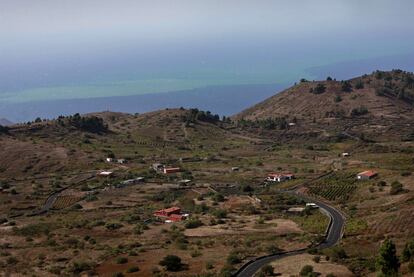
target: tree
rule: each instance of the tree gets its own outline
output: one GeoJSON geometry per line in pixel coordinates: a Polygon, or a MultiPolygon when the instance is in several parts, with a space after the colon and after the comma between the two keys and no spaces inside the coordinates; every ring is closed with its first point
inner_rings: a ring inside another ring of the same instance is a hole
{"type": "Polygon", "coordinates": [[[328,81],[332,81],[332,79],[329,75],[326,80],[328,81]]]}
{"type": "Polygon", "coordinates": [[[385,276],[397,276],[400,265],[400,263],[396,253],[396,247],[393,241],[389,239],[386,239],[382,244],[379,251],[379,254],[377,258],[377,266],[381,273],[385,276]]]}
{"type": "Polygon", "coordinates": [[[183,265],[180,257],[173,255],[167,255],[161,260],[159,264],[162,266],[165,266],[168,271],[177,271],[181,270],[183,265]]]}

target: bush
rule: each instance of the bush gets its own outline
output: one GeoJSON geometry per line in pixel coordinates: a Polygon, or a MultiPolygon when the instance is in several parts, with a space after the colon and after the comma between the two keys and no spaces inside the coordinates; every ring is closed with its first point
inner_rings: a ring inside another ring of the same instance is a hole
{"type": "Polygon", "coordinates": [[[112,276],[113,277],[124,277],[124,274],[121,272],[115,272],[117,273],[113,273],[112,276]]]}
{"type": "Polygon", "coordinates": [[[394,181],[391,185],[390,193],[391,195],[395,195],[400,193],[403,192],[403,186],[400,182],[396,181],[394,181]]]}
{"type": "Polygon", "coordinates": [[[196,218],[192,218],[190,219],[185,223],[185,227],[188,229],[191,229],[199,227],[203,225],[202,221],[200,219],[196,218]]]}
{"type": "Polygon", "coordinates": [[[116,259],[116,263],[119,264],[124,264],[128,262],[128,259],[125,257],[119,257],[116,259]]]}
{"type": "Polygon", "coordinates": [[[265,276],[274,276],[274,270],[273,266],[269,265],[265,265],[262,269],[261,268],[260,275],[265,276]]]}
{"type": "Polygon", "coordinates": [[[127,273],[131,273],[138,272],[140,270],[139,267],[135,266],[131,267],[127,270],[127,273]]]}
{"type": "Polygon", "coordinates": [[[166,267],[167,271],[177,271],[181,270],[183,265],[180,257],[173,255],[167,255],[161,260],[159,264],[162,266],[166,267]]]}
{"type": "Polygon", "coordinates": [[[355,88],[358,89],[363,89],[364,88],[364,84],[362,80],[361,80],[357,81],[357,83],[355,84],[355,88]]]}
{"type": "Polygon", "coordinates": [[[334,98],[334,102],[337,103],[341,102],[342,100],[342,98],[338,95],[334,98]]]}
{"type": "Polygon", "coordinates": [[[310,91],[310,93],[317,94],[321,94],[325,92],[326,90],[326,86],[323,84],[319,83],[315,88],[311,88],[310,91]]]}
{"type": "Polygon", "coordinates": [[[105,225],[106,229],[111,230],[115,230],[119,229],[123,227],[123,225],[118,223],[109,223],[105,225]]]}
{"type": "Polygon", "coordinates": [[[366,107],[360,106],[362,107],[352,109],[351,114],[352,117],[365,115],[366,114],[368,113],[368,109],[366,107]]]}
{"type": "Polygon", "coordinates": [[[313,260],[315,263],[319,263],[321,259],[321,257],[319,256],[315,256],[314,255],[313,260]]]}
{"type": "Polygon", "coordinates": [[[351,92],[352,90],[352,86],[350,82],[346,81],[344,82],[342,82],[341,89],[342,91],[347,92],[351,92]]]}
{"type": "Polygon", "coordinates": [[[301,269],[300,274],[300,276],[306,277],[313,276],[313,267],[310,265],[306,265],[301,269]]]}
{"type": "Polygon", "coordinates": [[[236,252],[232,252],[232,254],[231,252],[227,258],[227,260],[228,264],[232,265],[237,264],[241,262],[241,260],[239,256],[236,252]]]}
{"type": "Polygon", "coordinates": [[[93,266],[92,264],[85,262],[74,262],[72,266],[71,270],[73,273],[78,274],[84,271],[91,270],[93,266]]]}
{"type": "Polygon", "coordinates": [[[213,211],[212,210],[212,214],[217,218],[220,219],[225,218],[227,217],[227,213],[226,210],[221,209],[217,209],[213,211]]]}

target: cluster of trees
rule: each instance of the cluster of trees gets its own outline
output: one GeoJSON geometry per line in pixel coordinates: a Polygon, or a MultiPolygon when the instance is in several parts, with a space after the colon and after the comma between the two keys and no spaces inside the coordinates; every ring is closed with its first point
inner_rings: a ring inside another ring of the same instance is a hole
{"type": "Polygon", "coordinates": [[[281,117],[279,118],[268,118],[266,119],[253,121],[249,120],[242,119],[238,121],[238,126],[243,127],[256,127],[268,130],[273,130],[277,129],[282,130],[286,129],[288,127],[288,123],[286,119],[287,118],[281,117]]]}
{"type": "MultiPolygon", "coordinates": [[[[220,121],[220,116],[217,114],[213,114],[209,111],[203,111],[196,109],[190,109],[188,114],[186,115],[184,119],[187,124],[191,123],[195,123],[197,121],[207,122],[212,123],[216,123],[220,121]]],[[[227,117],[226,120],[228,120],[227,117]]]]}
{"type": "Polygon", "coordinates": [[[108,131],[108,126],[104,123],[103,119],[95,116],[82,116],[78,113],[77,113],[72,116],[65,117],[63,116],[59,116],[57,120],[59,125],[64,126],[69,125],[81,130],[93,133],[102,133],[108,131]]]}
{"type": "Polygon", "coordinates": [[[310,88],[309,92],[315,94],[321,94],[325,92],[326,90],[326,86],[324,84],[320,83],[315,86],[317,87],[311,88],[310,88]]]}

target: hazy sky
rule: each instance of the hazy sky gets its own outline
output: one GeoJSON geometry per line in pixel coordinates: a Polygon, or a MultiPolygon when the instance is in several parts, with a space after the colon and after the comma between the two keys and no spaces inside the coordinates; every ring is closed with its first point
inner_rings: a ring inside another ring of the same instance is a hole
{"type": "Polygon", "coordinates": [[[174,1],[146,0],[0,0],[0,83],[0,93],[9,93],[14,90],[82,84],[86,82],[116,81],[136,79],[162,79],[199,78],[187,87],[214,84],[238,82],[236,76],[254,82],[270,81],[270,77],[274,76],[276,82],[296,77],[304,68],[354,59],[409,53],[414,49],[414,1],[408,0],[240,0],[178,0],[174,1]],[[278,67],[285,67],[285,72],[269,70],[278,67]],[[210,75],[204,83],[206,71],[210,75]]]}

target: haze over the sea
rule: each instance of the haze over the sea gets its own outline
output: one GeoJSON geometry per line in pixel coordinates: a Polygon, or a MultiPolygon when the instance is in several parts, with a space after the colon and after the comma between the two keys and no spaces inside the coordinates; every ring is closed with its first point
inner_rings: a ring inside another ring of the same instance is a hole
{"type": "Polygon", "coordinates": [[[172,1],[162,0],[41,0],[1,0],[0,6],[0,106],[54,100],[120,96],[188,90],[213,86],[224,86],[270,84],[290,84],[300,78],[319,79],[325,72],[338,78],[347,78],[363,73],[369,70],[398,68],[414,70],[414,1],[408,0],[282,0],[278,1],[214,0],[205,1],[183,0],[172,1]]]}

